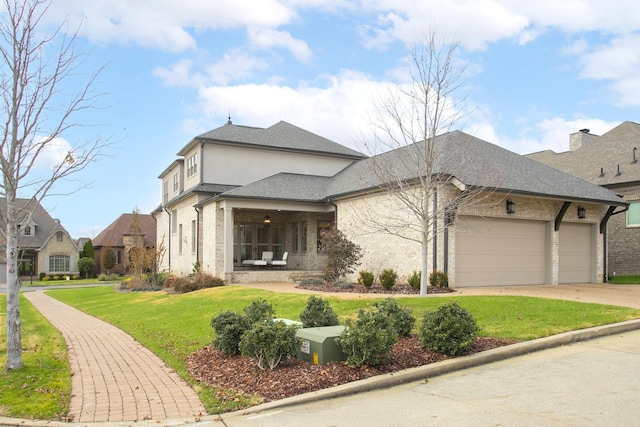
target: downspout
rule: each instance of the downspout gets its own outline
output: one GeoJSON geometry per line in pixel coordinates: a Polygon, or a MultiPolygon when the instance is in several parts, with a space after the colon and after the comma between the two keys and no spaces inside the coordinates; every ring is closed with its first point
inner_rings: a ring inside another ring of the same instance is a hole
{"type": "Polygon", "coordinates": [[[169,221],[168,222],[168,239],[167,248],[169,256],[168,257],[168,263],[169,271],[171,271],[171,215],[167,209],[166,207],[163,207],[164,211],[168,214],[169,221]]]}
{"type": "Polygon", "coordinates": [[[200,259],[199,242],[200,244],[200,213],[198,208],[194,206],[194,210],[196,211],[196,232],[195,236],[196,240],[196,259],[198,263],[202,266],[202,263],[200,259]]]}
{"type": "Polygon", "coordinates": [[[334,208],[334,223],[337,230],[338,227],[338,207],[336,203],[330,202],[330,203],[334,208]]]}

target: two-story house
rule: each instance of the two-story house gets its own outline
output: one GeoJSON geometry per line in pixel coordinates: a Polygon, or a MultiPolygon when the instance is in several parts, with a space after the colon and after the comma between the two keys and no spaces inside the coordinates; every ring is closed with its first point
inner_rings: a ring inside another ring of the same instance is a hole
{"type": "MultiPolygon", "coordinates": [[[[336,226],[365,250],[361,267],[377,273],[383,268],[394,268],[402,279],[420,267],[423,253],[419,236],[398,237],[369,226],[363,218],[391,216],[406,219],[407,229],[415,229],[415,216],[383,188],[388,184],[376,171],[382,164],[394,168],[410,192],[420,177],[407,167],[418,144],[370,157],[285,122],[261,129],[229,123],[196,137],[177,153],[179,157],[161,173],[162,204],[155,212],[158,244],[167,249],[161,269],[183,275],[191,274],[195,267],[233,283],[248,280],[293,280],[297,271],[321,270],[326,260],[318,248],[318,239],[323,230],[336,226]],[[275,260],[288,253],[287,270],[279,271],[265,267],[247,272],[245,260],[259,260],[264,252],[272,253],[275,260]]],[[[429,270],[445,270],[451,286],[602,282],[605,229],[611,214],[625,208],[626,202],[613,192],[461,132],[450,132],[436,138],[434,148],[441,156],[434,169],[434,179],[441,184],[428,202],[430,207],[453,206],[432,227],[428,252],[429,270]],[[483,194],[482,203],[457,205],[450,202],[474,193],[483,194]]]]}
{"type": "Polygon", "coordinates": [[[587,128],[571,134],[569,138],[569,151],[558,153],[550,150],[529,154],[528,157],[585,180],[612,190],[621,195],[630,204],[627,211],[618,211],[622,214],[611,216],[607,230],[607,264],[604,274],[631,275],[640,275],[640,151],[640,124],[627,121],[600,136],[591,134],[587,128]]]}
{"type": "MultiPolygon", "coordinates": [[[[42,275],[70,276],[79,274],[77,268],[77,262],[80,250],[76,243],[57,219],[53,219],[36,199],[16,199],[16,206],[21,215],[19,226],[18,246],[20,251],[19,274],[23,281],[33,278],[37,279],[42,275]]],[[[0,282],[6,282],[6,221],[0,217],[0,282]]],[[[6,199],[2,198],[0,202],[1,211],[6,211],[6,199]]]]}

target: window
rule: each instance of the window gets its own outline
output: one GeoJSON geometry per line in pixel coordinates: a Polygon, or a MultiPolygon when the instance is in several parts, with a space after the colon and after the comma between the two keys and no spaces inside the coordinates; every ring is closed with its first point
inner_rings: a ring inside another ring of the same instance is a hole
{"type": "Polygon", "coordinates": [[[169,184],[168,181],[164,181],[163,184],[163,200],[165,204],[168,202],[169,198],[169,192],[168,188],[169,184]]]}
{"type": "Polygon", "coordinates": [[[62,242],[63,240],[63,232],[59,231],[56,234],[56,241],[58,242],[62,242]]]}
{"type": "Polygon", "coordinates": [[[70,257],[65,255],[51,255],[49,258],[49,272],[66,272],[70,271],[70,257]]]}
{"type": "Polygon", "coordinates": [[[629,208],[627,212],[627,227],[640,227],[640,201],[630,202],[629,208]]]}
{"type": "Polygon", "coordinates": [[[179,246],[179,254],[182,254],[183,248],[183,235],[182,224],[179,224],[178,228],[179,230],[178,234],[179,246]]]}
{"type": "Polygon", "coordinates": [[[177,233],[178,221],[177,212],[178,211],[174,209],[171,214],[172,220],[172,233],[175,234],[177,233]]]}
{"type": "Polygon", "coordinates": [[[197,153],[190,156],[187,160],[187,177],[191,177],[197,173],[197,153]]]}
{"type": "Polygon", "coordinates": [[[117,250],[116,253],[116,264],[121,264],[122,262],[122,252],[119,250],[117,250]]]}
{"type": "Polygon", "coordinates": [[[299,223],[296,222],[292,223],[291,246],[291,251],[295,253],[298,252],[299,248],[298,243],[298,224],[299,223]]]}
{"type": "Polygon", "coordinates": [[[175,173],[173,177],[173,189],[174,193],[175,193],[179,191],[179,174],[177,173],[175,173]]]}
{"type": "Polygon", "coordinates": [[[321,247],[321,245],[322,233],[331,229],[331,222],[327,221],[318,221],[317,226],[317,247],[319,251],[321,247]]]}
{"type": "Polygon", "coordinates": [[[305,221],[300,223],[300,251],[302,252],[306,252],[307,250],[307,222],[305,221]]]}
{"type": "Polygon", "coordinates": [[[196,222],[197,221],[193,220],[191,226],[192,230],[191,231],[192,249],[192,253],[196,254],[196,222]]]}
{"type": "Polygon", "coordinates": [[[30,236],[31,234],[31,227],[29,226],[25,226],[23,230],[23,234],[26,236],[30,236]]]}

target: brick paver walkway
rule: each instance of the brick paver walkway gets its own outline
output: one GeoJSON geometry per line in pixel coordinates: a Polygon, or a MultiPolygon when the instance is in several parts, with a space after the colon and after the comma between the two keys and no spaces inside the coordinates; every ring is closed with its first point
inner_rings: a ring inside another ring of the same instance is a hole
{"type": "Polygon", "coordinates": [[[194,390],[156,356],[120,329],[47,296],[41,291],[23,293],[25,297],[62,333],[67,344],[72,373],[72,394],[69,414],[75,422],[106,422],[155,420],[194,417],[206,414],[205,410],[194,390]]]}

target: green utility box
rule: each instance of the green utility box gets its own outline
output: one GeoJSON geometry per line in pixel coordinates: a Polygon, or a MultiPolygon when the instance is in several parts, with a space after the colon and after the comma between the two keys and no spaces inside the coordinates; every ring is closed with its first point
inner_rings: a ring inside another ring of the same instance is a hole
{"type": "Polygon", "coordinates": [[[346,356],[342,351],[336,340],[343,332],[345,326],[326,326],[328,327],[305,328],[297,330],[296,335],[299,345],[297,354],[297,358],[317,365],[322,365],[329,362],[346,360],[346,356]]]}
{"type": "Polygon", "coordinates": [[[293,326],[297,329],[301,329],[303,327],[303,323],[301,322],[283,318],[274,318],[273,321],[275,322],[279,322],[283,323],[287,326],[293,326]]]}

